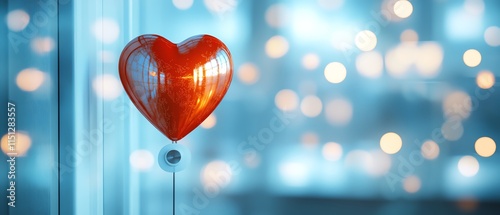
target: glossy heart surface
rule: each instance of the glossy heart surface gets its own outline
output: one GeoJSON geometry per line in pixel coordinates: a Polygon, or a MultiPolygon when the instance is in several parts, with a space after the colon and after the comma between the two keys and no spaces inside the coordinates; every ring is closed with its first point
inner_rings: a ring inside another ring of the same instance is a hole
{"type": "Polygon", "coordinates": [[[120,78],[125,90],[133,103],[144,116],[159,130],[172,141],[177,141],[183,138],[198,126],[209,116],[222,100],[228,89],[232,80],[233,66],[231,54],[225,44],[213,36],[207,35],[200,35],[192,37],[178,44],[173,43],[158,35],[147,34],[139,36],[128,43],[121,54],[119,62],[119,70],[120,78]]]}

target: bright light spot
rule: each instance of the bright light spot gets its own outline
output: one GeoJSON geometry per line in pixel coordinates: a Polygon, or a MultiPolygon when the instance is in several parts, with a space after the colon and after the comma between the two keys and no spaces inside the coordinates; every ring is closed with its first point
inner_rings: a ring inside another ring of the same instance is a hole
{"type": "Polygon", "coordinates": [[[150,151],[146,150],[135,150],[130,154],[129,159],[130,164],[133,169],[140,171],[146,171],[152,168],[152,167],[154,163],[154,157],[152,153],[150,151]]]}
{"type": "Polygon", "coordinates": [[[432,42],[424,42],[420,47],[416,58],[415,59],[416,68],[418,69],[419,74],[425,77],[433,77],[437,75],[442,64],[444,57],[444,52],[442,48],[438,43],[432,42]]]}
{"type": "Polygon", "coordinates": [[[438,144],[431,140],[427,140],[429,141],[424,142],[422,146],[421,147],[421,155],[425,158],[429,160],[433,160],[437,158],[439,156],[440,150],[438,144]]]}
{"type": "Polygon", "coordinates": [[[383,67],[383,57],[379,52],[375,51],[371,51],[369,52],[364,52],[359,54],[356,59],[356,68],[359,73],[364,76],[370,78],[377,78],[381,76],[382,75],[383,67]]]}
{"type": "Polygon", "coordinates": [[[217,119],[215,113],[210,114],[200,125],[203,128],[208,129],[212,128],[216,125],[217,119]]]}
{"type": "Polygon", "coordinates": [[[286,6],[282,4],[274,4],[269,7],[266,11],[265,18],[268,25],[272,27],[279,28],[285,26],[285,25],[289,19],[286,6]]]}
{"type": "Polygon", "coordinates": [[[477,74],[476,81],[477,85],[482,89],[489,89],[494,86],[495,82],[495,76],[492,72],[488,71],[482,71],[477,74]]]}
{"type": "Polygon", "coordinates": [[[219,189],[223,188],[229,185],[232,179],[233,173],[230,165],[223,161],[216,160],[208,163],[203,169],[201,175],[201,180],[206,190],[209,190],[211,192],[219,192],[219,189]],[[216,189],[214,190],[210,190],[211,189],[216,189]]]}
{"type": "Polygon", "coordinates": [[[267,41],[265,49],[268,56],[272,58],[279,58],[283,56],[288,52],[289,46],[288,42],[284,37],[280,36],[273,36],[267,41]]]}
{"type": "Polygon", "coordinates": [[[7,24],[8,28],[12,31],[18,32],[21,31],[26,28],[30,21],[30,17],[28,13],[23,10],[17,9],[19,10],[14,10],[10,11],[7,15],[7,24]]]}
{"type": "Polygon", "coordinates": [[[394,77],[398,78],[403,77],[410,68],[415,63],[416,59],[415,53],[419,52],[418,46],[413,43],[403,43],[392,49],[388,51],[385,57],[385,65],[389,74],[394,77]]]}
{"type": "Polygon", "coordinates": [[[459,140],[462,137],[464,130],[463,126],[461,122],[460,118],[450,118],[444,122],[441,128],[441,132],[443,136],[446,140],[453,141],[459,140]]]}
{"type": "Polygon", "coordinates": [[[401,42],[418,42],[419,38],[418,33],[412,29],[407,29],[401,33],[400,38],[401,42]]]}
{"type": "Polygon", "coordinates": [[[45,73],[37,69],[33,68],[28,68],[19,72],[16,78],[16,83],[19,88],[24,91],[34,91],[38,89],[43,83],[45,79],[45,73]]]}
{"type": "Polygon", "coordinates": [[[233,11],[236,9],[238,2],[237,0],[204,0],[204,3],[208,10],[214,13],[221,14],[228,13],[233,11]]]}
{"type": "Polygon", "coordinates": [[[325,159],[329,161],[337,161],[342,157],[343,151],[342,147],[340,144],[333,142],[329,142],[325,144],[322,149],[322,154],[325,159]]]}
{"type": "Polygon", "coordinates": [[[336,9],[340,8],[344,4],[344,0],[318,0],[319,5],[323,8],[328,9],[336,9]]]}
{"type": "Polygon", "coordinates": [[[382,150],[383,151],[388,154],[394,154],[398,152],[402,147],[402,141],[401,137],[397,134],[393,132],[388,132],[381,137],[380,142],[380,146],[382,150]]]}
{"type": "Polygon", "coordinates": [[[351,121],[353,113],[353,108],[351,102],[347,100],[343,99],[335,99],[331,101],[326,105],[325,110],[326,117],[329,123],[336,125],[345,125],[349,123],[351,121]]]}
{"type": "Polygon", "coordinates": [[[403,183],[403,187],[406,192],[411,193],[415,193],[419,191],[421,187],[421,180],[416,176],[412,175],[404,179],[403,183]]]}
{"type": "Polygon", "coordinates": [[[347,72],[346,68],[342,63],[336,62],[332,62],[327,65],[324,70],[324,75],[329,82],[337,84],[337,83],[341,83],[346,78],[347,72]]]}
{"type": "Polygon", "coordinates": [[[319,115],[321,113],[322,109],[322,104],[321,100],[318,97],[311,95],[307,96],[301,101],[300,108],[303,114],[308,117],[315,117],[319,115]]]}
{"type": "Polygon", "coordinates": [[[113,52],[105,50],[103,50],[98,52],[98,57],[102,62],[107,63],[111,63],[115,61],[115,57],[113,53],[113,52]]]}
{"type": "Polygon", "coordinates": [[[115,20],[107,18],[103,18],[98,20],[93,24],[92,31],[94,35],[98,40],[103,42],[104,43],[109,44],[114,42],[118,39],[120,32],[119,26],[115,20]]]}
{"type": "Polygon", "coordinates": [[[412,14],[413,10],[413,6],[410,1],[402,0],[398,1],[394,4],[394,14],[398,16],[400,18],[406,18],[410,16],[412,14]]]}
{"type": "MultiPolygon", "coordinates": [[[[380,13],[378,16],[383,19],[389,21],[394,22],[398,22],[404,20],[395,14],[395,3],[399,1],[400,0],[383,0],[381,6],[380,11],[379,9],[380,13]]],[[[402,8],[397,8],[400,9],[404,9],[402,8]]]]}
{"type": "Polygon", "coordinates": [[[291,111],[296,109],[298,105],[299,101],[299,99],[297,95],[294,91],[287,89],[285,89],[278,92],[275,97],[275,104],[280,110],[285,111],[291,111]]]}
{"type": "Polygon", "coordinates": [[[296,162],[285,162],[287,163],[282,163],[279,167],[279,171],[281,178],[287,185],[297,187],[305,186],[308,180],[308,170],[310,167],[304,163],[296,162]]]}
{"type": "Polygon", "coordinates": [[[309,53],[305,55],[304,55],[302,59],[302,64],[304,67],[305,68],[309,70],[313,70],[317,68],[318,67],[320,63],[320,59],[318,55],[313,53],[309,53]]]}
{"type": "Polygon", "coordinates": [[[92,84],[94,91],[97,95],[105,100],[112,100],[120,96],[122,87],[120,81],[112,75],[108,74],[103,74],[105,75],[100,75],[96,77],[93,81],[93,84],[92,84]]]}
{"type": "Polygon", "coordinates": [[[466,12],[472,15],[480,15],[484,12],[485,6],[483,0],[465,0],[464,4],[464,8],[466,12]]]}
{"type": "Polygon", "coordinates": [[[306,147],[310,148],[314,148],[318,145],[319,139],[318,135],[316,133],[312,132],[307,132],[303,134],[301,138],[301,143],[305,145],[306,147]]]}
{"type": "Polygon", "coordinates": [[[370,51],[374,49],[376,47],[377,43],[377,38],[375,34],[371,31],[367,30],[363,30],[356,35],[355,40],[355,45],[362,51],[370,51]]]}
{"type": "Polygon", "coordinates": [[[443,112],[446,118],[456,117],[457,118],[461,119],[465,119],[469,117],[470,116],[470,112],[472,109],[472,103],[471,98],[466,92],[460,91],[456,91],[452,92],[446,96],[443,102],[442,109],[443,107],[443,112]]]}
{"type": "Polygon", "coordinates": [[[302,41],[316,41],[323,38],[330,33],[327,28],[328,23],[325,23],[323,19],[319,16],[317,11],[308,7],[301,6],[303,7],[296,7],[292,13],[293,14],[291,22],[293,24],[292,27],[293,35],[302,41]]]}
{"type": "Polygon", "coordinates": [[[487,28],[484,34],[484,37],[485,41],[488,45],[493,47],[500,46],[500,28],[496,26],[492,26],[487,28]]]}
{"type": "Polygon", "coordinates": [[[172,2],[177,9],[184,10],[191,8],[193,4],[193,0],[172,0],[172,2]]]}
{"type": "Polygon", "coordinates": [[[489,157],[491,156],[495,153],[496,149],[496,144],[494,140],[489,137],[480,137],[475,143],[475,150],[480,156],[485,157],[489,157]]]}
{"type": "Polygon", "coordinates": [[[480,167],[478,162],[477,159],[471,156],[464,156],[459,160],[458,165],[458,169],[461,174],[466,177],[470,177],[475,176],[478,172],[480,167]]]}
{"type": "Polygon", "coordinates": [[[482,35],[483,31],[483,27],[484,23],[481,15],[477,15],[470,13],[465,9],[460,8],[458,9],[453,9],[449,11],[446,17],[446,24],[445,22],[446,33],[449,38],[459,40],[463,40],[467,39],[469,40],[476,39],[482,35]]]}
{"type": "Polygon", "coordinates": [[[468,49],[463,55],[463,60],[466,65],[470,67],[474,67],[478,66],[481,62],[482,58],[480,52],[474,49],[468,49]]]}
{"type": "Polygon", "coordinates": [[[55,45],[55,44],[54,40],[50,37],[35,37],[31,42],[31,46],[32,50],[39,54],[44,54],[49,52],[53,50],[55,45]]]}
{"type": "Polygon", "coordinates": [[[259,80],[259,71],[255,64],[249,63],[245,63],[240,66],[238,70],[238,77],[240,80],[242,82],[248,85],[251,85],[255,83],[259,80]]]}
{"type": "Polygon", "coordinates": [[[1,149],[5,154],[9,156],[16,157],[20,157],[25,155],[30,148],[31,146],[32,141],[30,137],[27,133],[21,131],[17,131],[10,139],[10,135],[6,134],[1,138],[1,149]],[[12,137],[15,137],[15,142],[12,142],[12,137]],[[9,153],[13,153],[11,154],[9,155],[9,153]]]}

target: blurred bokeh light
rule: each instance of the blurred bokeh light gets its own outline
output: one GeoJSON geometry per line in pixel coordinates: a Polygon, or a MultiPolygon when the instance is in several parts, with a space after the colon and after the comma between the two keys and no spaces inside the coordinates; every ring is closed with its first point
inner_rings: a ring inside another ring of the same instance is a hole
{"type": "Polygon", "coordinates": [[[289,43],[288,42],[284,37],[280,36],[273,36],[267,41],[266,46],[266,52],[269,57],[274,58],[280,58],[284,56],[288,51],[289,47],[289,43]]]}
{"type": "Polygon", "coordinates": [[[380,142],[380,147],[385,153],[390,154],[394,154],[400,151],[400,150],[402,146],[402,141],[401,137],[397,134],[393,132],[388,132],[381,137],[380,142]]]}
{"type": "Polygon", "coordinates": [[[423,157],[429,160],[433,160],[437,158],[439,156],[440,150],[439,145],[435,142],[431,140],[428,140],[424,142],[421,147],[421,153],[423,157]]]}
{"type": "Polygon", "coordinates": [[[16,79],[17,86],[21,89],[25,91],[34,91],[40,88],[40,87],[44,82],[46,79],[45,73],[35,68],[28,68],[19,72],[16,79]]]}
{"type": "Polygon", "coordinates": [[[349,100],[338,98],[340,99],[335,99],[330,101],[326,104],[325,111],[326,117],[328,121],[329,122],[334,125],[344,125],[348,124],[351,120],[353,115],[353,109],[352,105],[349,100]]]}
{"type": "Polygon", "coordinates": [[[242,65],[241,65],[238,70],[238,74],[237,74],[240,81],[246,84],[251,85],[255,83],[259,80],[259,71],[255,64],[250,63],[246,63],[242,65]]]}
{"type": "Polygon", "coordinates": [[[496,78],[495,80],[495,75],[490,71],[484,70],[486,71],[482,71],[477,74],[476,81],[477,85],[482,89],[488,89],[492,88],[495,84],[496,78]]]}
{"type": "Polygon", "coordinates": [[[121,85],[120,81],[114,76],[109,74],[106,74],[95,77],[92,83],[92,87],[95,93],[100,97],[106,100],[112,100],[117,98],[121,93],[122,92],[121,85]]]}
{"type": "Polygon", "coordinates": [[[356,35],[355,39],[355,43],[358,48],[362,51],[370,51],[372,50],[376,47],[377,43],[377,38],[375,34],[371,31],[367,30],[363,30],[356,35]]]}
{"type": "Polygon", "coordinates": [[[491,26],[486,29],[484,35],[485,42],[489,45],[493,47],[500,46],[500,28],[496,26],[491,26]]]}
{"type": "Polygon", "coordinates": [[[317,68],[318,67],[320,63],[320,59],[318,55],[313,53],[309,53],[305,55],[304,55],[302,59],[302,64],[304,67],[305,68],[309,70],[313,70],[317,68]]]}
{"type": "Polygon", "coordinates": [[[24,30],[28,25],[30,21],[30,17],[28,13],[26,11],[18,9],[19,10],[13,10],[8,13],[6,19],[8,28],[12,31],[18,32],[24,30]]]}
{"type": "Polygon", "coordinates": [[[140,171],[146,171],[152,168],[155,162],[154,163],[155,157],[151,152],[147,150],[136,150],[131,153],[129,159],[130,164],[133,169],[140,171]]]}
{"type": "Polygon", "coordinates": [[[202,122],[200,126],[203,128],[208,129],[212,128],[216,125],[217,121],[216,115],[213,113],[211,114],[202,122]]]}
{"type": "Polygon", "coordinates": [[[474,157],[470,156],[464,156],[459,160],[458,165],[458,169],[461,174],[466,177],[471,177],[475,176],[478,172],[480,168],[478,160],[474,157]]]}
{"type": "Polygon", "coordinates": [[[476,141],[474,146],[477,153],[478,154],[483,157],[489,157],[493,155],[495,153],[496,149],[496,144],[494,140],[489,137],[482,137],[477,140],[476,141]]]}
{"type": "Polygon", "coordinates": [[[479,65],[481,63],[482,57],[479,51],[475,49],[470,49],[466,51],[465,51],[463,55],[463,60],[466,65],[470,67],[475,67],[479,65]]]}
{"type": "Polygon", "coordinates": [[[340,144],[333,142],[329,142],[325,144],[324,143],[322,150],[322,154],[325,159],[329,161],[337,161],[342,157],[343,153],[342,147],[340,144]]]}
{"type": "Polygon", "coordinates": [[[317,97],[313,95],[310,95],[303,98],[300,104],[300,108],[303,114],[308,117],[315,117],[319,115],[322,111],[322,100],[317,97]]]}
{"type": "Polygon", "coordinates": [[[289,89],[283,89],[285,90],[280,90],[276,95],[274,100],[276,105],[280,110],[287,111],[295,110],[298,107],[299,99],[296,93],[293,91],[289,89]]]}
{"type": "Polygon", "coordinates": [[[190,8],[191,8],[192,4],[193,6],[193,1],[195,0],[172,0],[173,5],[177,8],[181,10],[186,10],[190,8]]]}
{"type": "Polygon", "coordinates": [[[394,5],[394,14],[401,18],[407,18],[412,14],[413,10],[413,6],[410,1],[406,0],[398,0],[394,5]]]}
{"type": "Polygon", "coordinates": [[[5,155],[9,155],[13,157],[21,157],[26,155],[32,144],[32,140],[30,136],[25,132],[21,131],[19,131],[15,133],[17,134],[10,135],[6,134],[2,136],[1,141],[1,148],[3,152],[5,155]]]}
{"type": "Polygon", "coordinates": [[[31,43],[31,46],[34,51],[40,54],[44,54],[49,52],[53,50],[55,46],[55,44],[54,40],[50,37],[41,37],[39,38],[34,38],[31,43]]]}
{"type": "Polygon", "coordinates": [[[347,75],[347,71],[345,66],[342,63],[338,62],[331,62],[325,67],[324,71],[324,75],[329,82],[336,84],[341,83],[345,79],[347,75]]]}

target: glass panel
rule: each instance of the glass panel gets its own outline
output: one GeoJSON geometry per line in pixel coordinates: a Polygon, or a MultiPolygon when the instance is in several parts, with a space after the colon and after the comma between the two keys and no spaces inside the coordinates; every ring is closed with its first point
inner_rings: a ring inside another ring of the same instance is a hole
{"type": "Polygon", "coordinates": [[[33,1],[23,0],[9,0],[0,2],[2,22],[0,26],[0,67],[2,79],[0,99],[1,113],[0,133],[2,137],[1,144],[2,152],[0,158],[3,162],[0,166],[2,195],[2,203],[0,207],[0,214],[22,215],[27,214],[58,214],[58,173],[57,169],[58,155],[58,58],[58,21],[57,4],[53,1],[41,1],[37,4],[29,4],[33,1]]]}

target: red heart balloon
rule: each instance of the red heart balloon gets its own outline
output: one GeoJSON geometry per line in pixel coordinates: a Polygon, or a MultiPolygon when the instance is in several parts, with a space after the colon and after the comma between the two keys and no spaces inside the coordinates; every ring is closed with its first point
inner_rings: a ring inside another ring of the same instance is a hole
{"type": "Polygon", "coordinates": [[[207,35],[200,35],[192,37],[178,44],[173,43],[161,36],[148,34],[139,36],[127,44],[120,56],[119,65],[120,78],[125,90],[133,103],[139,110],[152,124],[172,141],[177,141],[183,138],[205,120],[219,104],[229,88],[232,77],[233,67],[231,55],[227,47],[215,37],[207,35]]]}

